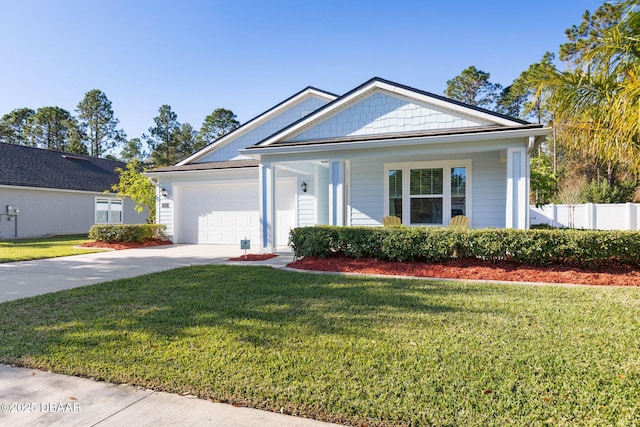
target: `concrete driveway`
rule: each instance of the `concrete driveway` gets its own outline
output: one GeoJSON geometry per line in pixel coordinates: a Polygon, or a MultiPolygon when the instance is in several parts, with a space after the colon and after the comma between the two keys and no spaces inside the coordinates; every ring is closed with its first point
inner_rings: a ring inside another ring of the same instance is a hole
{"type": "MultiPolygon", "coordinates": [[[[12,427],[38,425],[61,426],[85,426],[89,425],[114,426],[191,426],[210,425],[232,427],[270,426],[295,427],[321,427],[333,424],[248,408],[244,408],[125,385],[119,385],[0,364],[0,425],[12,427]]],[[[172,245],[158,247],[107,252],[23,262],[0,264],[0,302],[122,278],[126,278],[190,265],[223,264],[284,266],[292,260],[291,254],[283,254],[269,260],[254,262],[229,262],[228,258],[243,255],[243,251],[234,246],[210,245],[172,245]]]]}
{"type": "Polygon", "coordinates": [[[192,265],[218,264],[225,263],[230,264],[283,266],[292,261],[291,254],[283,254],[270,260],[248,263],[227,261],[228,258],[243,255],[244,251],[233,245],[169,245],[155,247],[104,252],[31,261],[0,264],[0,302],[66,289],[108,281],[121,278],[126,278],[192,265]]]}

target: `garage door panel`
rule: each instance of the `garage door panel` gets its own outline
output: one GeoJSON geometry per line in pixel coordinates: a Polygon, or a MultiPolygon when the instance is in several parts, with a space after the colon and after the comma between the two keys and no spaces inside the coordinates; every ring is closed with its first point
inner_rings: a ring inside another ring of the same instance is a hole
{"type": "MultiPolygon", "coordinates": [[[[257,182],[229,183],[205,185],[185,185],[176,187],[176,209],[178,243],[227,244],[238,245],[240,240],[247,238],[252,240],[252,246],[260,244],[260,233],[259,196],[257,182]]],[[[279,245],[287,245],[289,229],[295,226],[295,197],[297,186],[295,179],[283,180],[278,181],[278,195],[276,202],[277,240],[279,245]]]]}
{"type": "MultiPolygon", "coordinates": [[[[236,218],[226,216],[219,218],[219,226],[222,227],[232,227],[236,226],[236,218]]],[[[235,213],[229,213],[232,215],[235,213]]]]}
{"type": "Polygon", "coordinates": [[[180,243],[227,244],[239,244],[239,240],[246,236],[258,240],[260,228],[258,206],[258,194],[257,183],[230,183],[211,185],[177,186],[176,199],[178,226],[178,239],[180,243]]]}

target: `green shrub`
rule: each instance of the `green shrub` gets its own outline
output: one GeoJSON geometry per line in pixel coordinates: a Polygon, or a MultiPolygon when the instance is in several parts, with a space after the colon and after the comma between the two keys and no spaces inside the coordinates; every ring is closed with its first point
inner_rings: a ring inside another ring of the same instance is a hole
{"type": "Polygon", "coordinates": [[[312,256],[325,257],[340,253],[351,258],[374,258],[382,260],[403,261],[419,260],[429,262],[443,261],[456,257],[472,257],[494,262],[501,260],[511,260],[520,264],[537,265],[560,263],[585,267],[608,264],[640,265],[640,232],[576,230],[566,229],[542,230],[486,229],[467,229],[424,227],[344,227],[318,226],[298,228],[291,231],[290,242],[296,258],[312,256]]]}
{"type": "Polygon", "coordinates": [[[333,249],[344,252],[345,256],[352,258],[374,258],[378,256],[381,245],[386,233],[384,228],[378,227],[372,229],[369,227],[342,227],[337,233],[338,245],[333,249]]]}
{"type": "Polygon", "coordinates": [[[339,252],[338,239],[338,228],[327,226],[317,226],[315,227],[305,227],[296,229],[291,231],[289,240],[289,244],[293,249],[295,254],[299,253],[303,256],[327,257],[339,252]]]}
{"type": "Polygon", "coordinates": [[[612,185],[605,179],[601,180],[593,180],[585,187],[580,195],[580,203],[624,203],[633,201],[636,190],[638,186],[638,182],[628,180],[616,183],[612,185]]]}
{"type": "Polygon", "coordinates": [[[158,224],[102,224],[92,226],[89,232],[89,238],[99,241],[108,243],[125,242],[141,242],[150,238],[165,240],[167,239],[166,232],[166,226],[158,224]]]}

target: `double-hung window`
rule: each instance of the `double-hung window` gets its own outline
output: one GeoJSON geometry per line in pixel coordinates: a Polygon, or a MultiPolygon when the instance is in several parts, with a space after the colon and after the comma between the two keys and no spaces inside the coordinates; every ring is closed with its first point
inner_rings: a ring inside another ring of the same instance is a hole
{"type": "Polygon", "coordinates": [[[123,223],[123,203],[122,199],[97,197],[95,200],[95,224],[119,224],[123,223]]]}
{"type": "Polygon", "coordinates": [[[410,181],[409,202],[410,224],[442,224],[443,220],[444,189],[443,180],[443,168],[409,168],[410,181]]]}
{"type": "Polygon", "coordinates": [[[470,177],[471,161],[467,160],[446,162],[442,161],[424,162],[394,163],[385,165],[385,215],[392,215],[401,218],[403,224],[412,225],[447,225],[452,217],[458,215],[470,216],[470,177]]]}

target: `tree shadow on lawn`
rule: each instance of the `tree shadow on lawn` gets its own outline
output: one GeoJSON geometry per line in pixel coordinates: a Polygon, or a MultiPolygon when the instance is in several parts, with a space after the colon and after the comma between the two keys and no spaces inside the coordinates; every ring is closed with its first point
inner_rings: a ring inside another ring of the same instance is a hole
{"type": "MultiPolygon", "coordinates": [[[[491,292],[488,288],[463,287],[417,280],[350,278],[280,271],[268,267],[201,266],[171,270],[169,277],[165,272],[89,286],[7,303],[0,305],[5,332],[11,330],[13,334],[24,334],[22,349],[32,340],[78,346],[100,344],[101,340],[112,335],[143,333],[151,339],[174,340],[191,335],[193,328],[221,328],[237,336],[239,341],[252,343],[257,346],[277,345],[279,341],[289,339],[292,333],[305,336],[326,335],[341,335],[350,338],[380,339],[379,330],[392,322],[414,322],[415,316],[452,313],[459,310],[446,302],[452,295],[491,292]]],[[[433,321],[428,315],[423,322],[433,321]]]]}
{"type": "MultiPolygon", "coordinates": [[[[272,268],[216,265],[183,268],[0,304],[0,361],[135,385],[274,410],[287,406],[339,422],[345,416],[391,420],[418,419],[423,411],[452,411],[452,419],[461,414],[457,399],[468,403],[468,407],[489,409],[470,413],[469,417],[503,415],[503,420],[523,415],[518,402],[541,400],[537,390],[567,383],[570,390],[581,390],[596,366],[603,366],[588,384],[589,390],[599,390],[603,381],[620,381],[621,392],[628,392],[622,378],[611,377],[609,369],[624,373],[637,343],[622,343],[611,333],[621,322],[606,323],[610,315],[619,320],[624,310],[610,310],[621,301],[598,301],[598,295],[629,295],[629,290],[513,286],[323,275],[283,271],[272,268]],[[577,305],[589,294],[584,310],[598,312],[585,317],[577,305]],[[544,306],[539,307],[534,295],[545,294],[544,306]],[[438,406],[438,396],[448,403],[438,406]],[[513,383],[522,388],[512,392],[513,383]],[[597,321],[601,330],[592,330],[597,321]]],[[[619,331],[621,337],[634,337],[634,322],[619,331]]],[[[556,409],[538,409],[543,420],[556,413],[556,409]]],[[[573,414],[571,405],[562,413],[573,414]]]]}
{"type": "Polygon", "coordinates": [[[301,273],[283,272],[275,269],[255,267],[255,270],[229,268],[212,270],[204,267],[184,271],[191,277],[203,274],[202,278],[193,282],[188,280],[181,286],[192,287],[192,292],[186,293],[176,289],[168,299],[171,303],[162,309],[147,313],[140,321],[140,325],[163,324],[156,332],[167,337],[180,336],[184,330],[196,326],[222,327],[259,346],[265,336],[277,337],[291,328],[310,336],[317,335],[342,335],[349,338],[379,338],[378,329],[387,326],[388,322],[407,321],[410,316],[453,313],[458,309],[447,304],[447,298],[455,293],[485,292],[479,289],[462,288],[454,289],[440,284],[417,281],[320,276],[301,273]],[[166,324],[165,319],[173,319],[170,325],[166,324]],[[227,277],[233,277],[232,282],[227,282],[227,277]]]}

